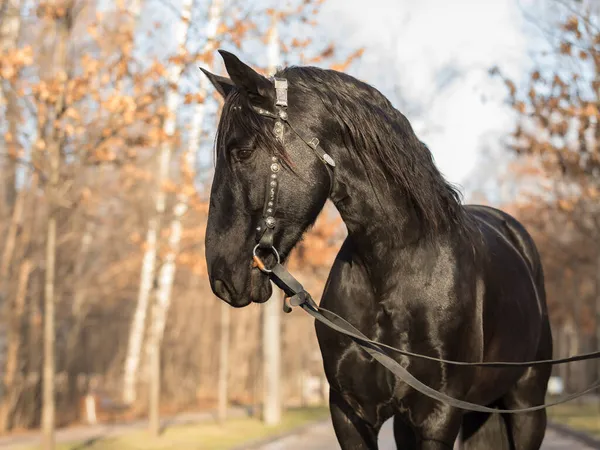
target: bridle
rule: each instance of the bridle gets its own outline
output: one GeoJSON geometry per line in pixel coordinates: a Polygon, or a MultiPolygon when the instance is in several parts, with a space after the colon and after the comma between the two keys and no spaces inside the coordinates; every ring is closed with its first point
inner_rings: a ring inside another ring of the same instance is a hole
{"type": "MultiPolygon", "coordinates": [[[[257,243],[253,250],[253,259],[256,266],[270,278],[287,295],[283,306],[284,312],[291,312],[291,306],[299,306],[310,315],[329,328],[347,336],[371,356],[409,386],[427,396],[448,405],[465,410],[489,413],[524,413],[539,410],[572,400],[594,390],[600,388],[599,380],[586,389],[555,402],[521,409],[507,410],[492,408],[453,398],[424,384],[417,379],[403,366],[389,355],[393,353],[449,365],[460,366],[506,368],[551,365],[600,358],[600,352],[594,352],[562,359],[521,362],[470,362],[452,361],[419,354],[395,348],[370,339],[344,319],[333,312],[318,306],[307,291],[287,270],[281,263],[279,253],[274,245],[274,236],[277,223],[275,215],[279,182],[278,176],[282,168],[281,163],[276,156],[272,156],[270,163],[270,175],[267,181],[267,192],[261,221],[256,230],[257,243]],[[259,248],[271,251],[276,256],[276,263],[268,269],[257,253],[259,248]]],[[[287,96],[288,81],[283,78],[273,78],[276,94],[275,113],[253,106],[254,111],[260,115],[275,120],[274,131],[277,140],[283,145],[284,124],[288,125],[293,132],[312,150],[326,166],[330,181],[330,196],[333,189],[335,162],[319,145],[319,139],[315,137],[307,140],[297,132],[289,121],[286,109],[288,105],[287,96]]]]}
{"type": "MultiPolygon", "coordinates": [[[[256,239],[257,243],[253,250],[253,259],[259,269],[266,273],[272,273],[256,253],[259,248],[272,252],[276,259],[277,263],[280,263],[280,255],[274,244],[274,237],[277,225],[277,220],[275,216],[277,201],[279,182],[278,178],[282,165],[277,156],[272,156],[270,162],[270,175],[267,180],[265,200],[262,219],[256,229],[256,239]]],[[[287,124],[292,131],[312,150],[325,165],[330,179],[330,194],[333,188],[335,163],[331,156],[319,146],[320,140],[316,137],[307,140],[295,129],[289,121],[287,109],[288,105],[288,81],[284,78],[273,78],[276,94],[275,113],[259,107],[253,106],[253,110],[260,115],[275,120],[273,131],[277,140],[284,145],[284,124],[287,124]]]]}

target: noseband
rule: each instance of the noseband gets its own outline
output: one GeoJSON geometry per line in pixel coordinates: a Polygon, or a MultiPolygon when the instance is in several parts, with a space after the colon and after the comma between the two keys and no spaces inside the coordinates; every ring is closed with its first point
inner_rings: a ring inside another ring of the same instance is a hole
{"type": "MultiPolygon", "coordinates": [[[[275,215],[279,183],[278,178],[282,166],[277,156],[272,156],[270,163],[270,175],[267,181],[265,202],[263,209],[263,216],[260,223],[256,229],[256,237],[257,243],[253,250],[253,258],[258,268],[265,273],[272,273],[256,253],[259,248],[271,251],[276,258],[278,265],[280,261],[280,256],[274,245],[274,238],[277,221],[275,215]]],[[[333,187],[333,171],[335,167],[335,161],[319,145],[319,139],[315,137],[307,140],[295,130],[289,121],[287,110],[288,102],[288,81],[284,78],[273,78],[276,92],[275,113],[253,106],[253,110],[260,115],[275,120],[273,131],[278,142],[284,145],[284,124],[288,125],[293,132],[312,150],[325,165],[330,179],[330,194],[333,187]]]]}

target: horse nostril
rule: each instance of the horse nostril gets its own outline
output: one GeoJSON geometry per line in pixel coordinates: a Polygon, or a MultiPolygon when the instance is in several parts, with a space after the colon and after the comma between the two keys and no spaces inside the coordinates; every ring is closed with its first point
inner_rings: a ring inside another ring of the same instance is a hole
{"type": "Polygon", "coordinates": [[[232,299],[231,298],[231,294],[226,285],[223,281],[219,280],[215,280],[213,288],[215,295],[216,295],[220,298],[226,302],[231,304],[232,299]]]}

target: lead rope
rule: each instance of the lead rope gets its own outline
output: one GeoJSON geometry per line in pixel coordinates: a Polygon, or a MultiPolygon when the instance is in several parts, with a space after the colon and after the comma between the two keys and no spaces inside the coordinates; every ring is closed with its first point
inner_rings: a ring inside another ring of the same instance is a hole
{"type": "Polygon", "coordinates": [[[369,339],[351,324],[336,314],[318,306],[307,291],[303,287],[279,262],[270,270],[269,275],[271,279],[289,298],[289,305],[284,303],[284,311],[291,310],[291,306],[298,306],[321,323],[333,330],[345,335],[353,340],[357,345],[404,382],[412,388],[433,399],[454,407],[469,411],[510,414],[532,412],[568,402],[595,390],[600,388],[600,379],[586,389],[554,402],[531,407],[511,410],[492,408],[468,402],[451,397],[426,385],[413,376],[410,372],[386,353],[387,349],[403,355],[454,365],[484,367],[528,367],[537,365],[556,364],[572,361],[579,361],[600,357],[600,352],[593,353],[557,360],[534,361],[528,362],[486,362],[474,363],[451,361],[418,354],[398,349],[369,339]],[[326,315],[330,315],[334,319],[329,319],[326,315]]]}

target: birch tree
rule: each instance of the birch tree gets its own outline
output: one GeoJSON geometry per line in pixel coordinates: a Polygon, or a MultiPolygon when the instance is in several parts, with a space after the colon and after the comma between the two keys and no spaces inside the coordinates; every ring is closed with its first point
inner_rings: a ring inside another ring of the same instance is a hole
{"type": "MultiPolygon", "coordinates": [[[[6,156],[13,155],[1,159],[4,197],[7,212],[15,205],[8,234],[3,241],[4,248],[0,270],[0,307],[3,311],[3,316],[7,317],[6,311],[7,305],[5,298],[8,285],[8,266],[14,247],[16,228],[21,219],[22,208],[14,204],[16,195],[16,179],[17,167],[16,163],[17,147],[17,141],[16,137],[19,117],[19,109],[18,100],[14,86],[10,81],[16,74],[9,77],[0,76],[0,106],[5,105],[5,115],[7,119],[7,129],[3,136],[3,146],[1,150],[6,156]]],[[[16,51],[18,42],[21,22],[21,13],[18,0],[3,0],[0,4],[0,53],[7,56],[16,51]]],[[[5,330],[5,324],[0,322],[0,355],[3,353],[2,344],[7,338],[5,330]]],[[[2,409],[0,413],[0,431],[4,427],[6,410],[2,409]]],[[[4,395],[4,385],[0,382],[0,401],[4,395]]],[[[0,356],[0,367],[3,363],[3,358],[0,356]]]]}
{"type": "MultiPolygon", "coordinates": [[[[262,335],[263,355],[263,421],[268,425],[277,425],[281,420],[281,313],[282,307],[276,286],[272,285],[273,293],[270,298],[263,306],[263,331],[262,335]]],[[[280,63],[279,33],[277,28],[278,22],[278,16],[275,12],[271,17],[272,23],[267,37],[268,63],[269,74],[275,74],[280,63]]]]}
{"type": "Polygon", "coordinates": [[[218,396],[217,417],[219,422],[223,422],[227,419],[228,399],[229,357],[230,335],[230,306],[223,302],[220,306],[221,313],[220,322],[219,362],[218,377],[218,396]]]}
{"type": "MultiPolygon", "coordinates": [[[[159,226],[158,218],[155,214],[149,221],[146,237],[146,248],[143,259],[140,277],[137,302],[130,330],[124,367],[123,400],[126,404],[132,404],[136,398],[136,387],[140,356],[143,341],[148,305],[155,267],[157,235],[159,226]]],[[[131,0],[131,41],[129,45],[133,46],[136,26],[139,19],[142,7],[142,0],[131,0]]]]}
{"type": "MultiPolygon", "coordinates": [[[[182,4],[181,20],[177,25],[175,32],[175,40],[177,45],[178,61],[173,63],[167,70],[167,81],[166,104],[167,116],[163,126],[163,131],[166,139],[161,143],[157,173],[157,190],[155,196],[155,206],[156,212],[149,226],[149,230],[153,230],[155,240],[160,228],[160,218],[165,213],[166,195],[163,185],[168,176],[171,157],[173,150],[173,139],[176,129],[177,110],[181,102],[178,86],[184,65],[186,50],[185,46],[191,22],[191,16],[194,0],[185,0],[182,4]]],[[[155,302],[152,309],[151,340],[150,365],[152,373],[150,375],[150,401],[149,410],[150,428],[153,434],[158,435],[160,431],[159,405],[160,397],[160,352],[161,332],[165,326],[160,323],[159,303],[155,302]]],[[[147,279],[150,283],[154,278],[154,274],[147,279]]],[[[154,272],[154,262],[151,270],[154,272]]],[[[156,245],[153,250],[156,252],[156,245]]]]}
{"type": "MultiPolygon", "coordinates": [[[[55,200],[49,206],[46,240],[44,307],[44,362],[43,375],[42,446],[44,450],[53,450],[55,446],[55,341],[55,272],[58,210],[59,206],[55,200]]],[[[57,80],[63,82],[67,80],[67,46],[73,18],[72,4],[56,0],[51,4],[46,5],[48,16],[53,17],[55,28],[55,52],[51,74],[57,80]]],[[[61,128],[52,126],[46,139],[49,159],[49,181],[48,188],[52,199],[58,199],[60,178],[61,147],[64,137],[61,128]]],[[[62,88],[55,97],[53,112],[55,121],[62,115],[65,103],[65,92],[62,88]]]]}
{"type": "MultiPolygon", "coordinates": [[[[192,125],[187,148],[183,156],[185,170],[183,182],[184,186],[180,189],[173,211],[173,218],[170,225],[167,253],[164,257],[158,276],[158,285],[153,313],[153,331],[155,335],[151,341],[153,345],[160,345],[163,336],[167,317],[171,302],[171,295],[176,269],[176,260],[179,250],[183,227],[182,223],[184,216],[188,210],[190,197],[195,193],[194,180],[196,161],[196,155],[199,149],[201,129],[205,116],[206,100],[196,103],[193,112],[192,125]]],[[[223,0],[213,0],[209,10],[207,30],[207,41],[201,53],[206,54],[213,51],[216,34],[222,12],[223,0]]],[[[208,81],[207,77],[201,77],[201,83],[199,97],[205,99],[207,95],[208,81]]]]}
{"type": "MultiPolygon", "coordinates": [[[[19,106],[17,93],[12,82],[13,77],[2,77],[6,79],[0,84],[0,105],[6,103],[6,115],[8,119],[8,127],[7,132],[4,136],[4,143],[6,147],[6,155],[12,157],[4,158],[2,162],[5,167],[3,171],[4,185],[6,205],[10,208],[14,204],[16,196],[17,150],[18,142],[16,137],[19,117],[19,106]]],[[[10,57],[17,49],[21,25],[21,6],[19,0],[2,0],[0,4],[0,54],[10,57]]]]}

